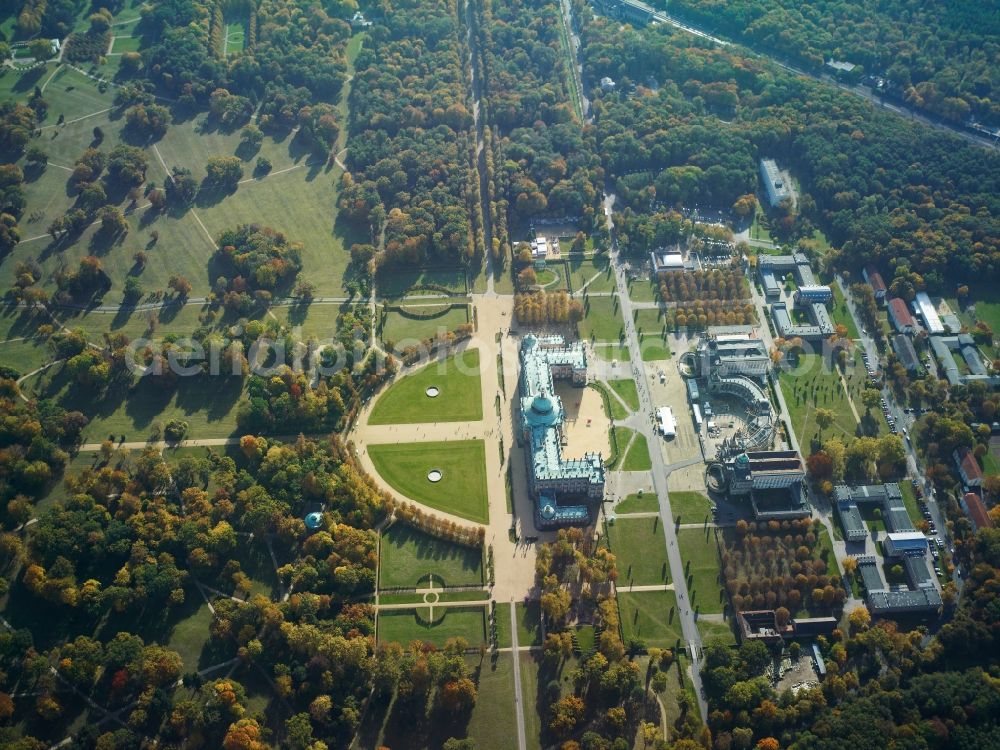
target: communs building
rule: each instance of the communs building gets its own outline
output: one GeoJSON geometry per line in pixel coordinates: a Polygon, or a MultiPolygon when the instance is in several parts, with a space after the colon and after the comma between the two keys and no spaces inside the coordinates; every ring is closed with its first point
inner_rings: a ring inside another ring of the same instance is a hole
{"type": "Polygon", "coordinates": [[[855,558],[866,594],[865,603],[873,616],[890,616],[900,614],[929,614],[939,611],[942,606],[942,598],[923,554],[903,554],[902,564],[910,587],[891,587],[887,585],[879,569],[878,559],[873,555],[862,555],[855,558]]]}
{"type": "Polygon", "coordinates": [[[554,380],[567,380],[576,386],[585,386],[587,378],[587,357],[583,342],[567,343],[562,336],[537,336],[529,334],[521,342],[520,406],[521,433],[528,455],[526,460],[529,490],[535,505],[535,520],[539,528],[587,525],[591,520],[591,508],[604,499],[605,469],[600,453],[590,452],[579,459],[567,459],[562,456],[564,410],[561,399],[554,393],[554,380]]]}
{"type": "Polygon", "coordinates": [[[839,485],[834,488],[834,499],[845,538],[848,542],[864,542],[869,534],[859,506],[874,506],[880,508],[890,538],[894,533],[903,534],[914,532],[915,528],[903,501],[901,490],[896,482],[887,484],[853,486],[839,485]]]}
{"type": "Polygon", "coordinates": [[[945,329],[940,317],[935,306],[926,292],[918,292],[915,297],[913,304],[914,309],[923,322],[928,334],[933,335],[940,335],[945,333],[945,329]]]}
{"type": "Polygon", "coordinates": [[[928,339],[935,356],[940,363],[945,377],[951,386],[966,385],[975,382],[982,382],[990,386],[1000,385],[1000,377],[991,375],[971,335],[967,334],[960,334],[956,336],[935,336],[928,339]],[[962,358],[966,372],[961,372],[956,358],[962,358]]]}
{"type": "Polygon", "coordinates": [[[789,255],[769,256],[758,256],[758,272],[765,291],[765,297],[772,301],[771,313],[777,335],[783,338],[801,338],[807,341],[817,341],[830,336],[836,331],[827,307],[833,297],[831,287],[817,283],[807,256],[801,252],[789,255]],[[794,297],[797,306],[805,310],[809,320],[808,324],[794,321],[787,304],[780,300],[781,278],[789,273],[793,274],[799,288],[794,297]]]}

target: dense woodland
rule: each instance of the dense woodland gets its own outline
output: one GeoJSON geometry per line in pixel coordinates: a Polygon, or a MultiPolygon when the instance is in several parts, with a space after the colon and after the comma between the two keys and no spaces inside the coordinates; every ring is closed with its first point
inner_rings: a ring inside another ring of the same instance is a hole
{"type": "Polygon", "coordinates": [[[469,216],[479,204],[478,181],[471,162],[473,117],[469,108],[465,61],[467,54],[455,4],[441,0],[428,3],[412,0],[376,9],[382,20],[369,30],[371,40],[359,54],[350,99],[351,146],[339,204],[341,216],[376,236],[384,229],[384,247],[374,259],[376,265],[468,264],[483,254],[475,240],[469,216]]]}
{"type": "Polygon", "coordinates": [[[917,124],[905,123],[833,88],[792,76],[762,60],[745,58],[730,50],[705,45],[666,26],[634,30],[601,18],[592,18],[582,25],[586,80],[595,82],[608,75],[620,83],[616,92],[601,95],[594,89],[593,109],[601,154],[610,176],[617,181],[637,168],[654,176],[655,199],[670,205],[704,201],[721,208],[736,208],[742,196],[755,188],[757,157],[770,155],[789,165],[802,189],[797,213],[782,217],[778,230],[790,236],[810,236],[813,226],[820,226],[841,255],[834,263],[853,270],[872,260],[892,278],[897,268],[917,273],[929,289],[939,289],[959,279],[996,280],[1000,269],[1000,156],[917,124]]]}
{"type": "Polygon", "coordinates": [[[861,3],[836,0],[679,0],[669,5],[672,12],[745,39],[752,44],[776,52],[814,70],[822,70],[827,60],[847,61],[861,67],[849,72],[854,81],[866,74],[884,76],[891,92],[911,104],[959,124],[971,117],[990,126],[1000,125],[1000,9],[993,5],[966,0],[930,5],[920,0],[867,0],[861,3]]]}

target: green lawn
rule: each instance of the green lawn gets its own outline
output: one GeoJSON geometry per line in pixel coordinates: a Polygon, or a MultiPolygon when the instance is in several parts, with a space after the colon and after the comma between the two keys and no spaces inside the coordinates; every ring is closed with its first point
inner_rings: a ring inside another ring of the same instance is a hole
{"type": "Polygon", "coordinates": [[[630,353],[628,348],[619,344],[596,344],[594,347],[595,354],[602,360],[608,362],[612,362],[616,360],[621,363],[630,361],[630,353]]]}
{"type": "Polygon", "coordinates": [[[637,411],[639,408],[639,398],[636,385],[633,379],[617,379],[608,381],[607,385],[619,396],[632,411],[637,411]]]}
{"type": "Polygon", "coordinates": [[[618,342],[623,331],[623,325],[620,307],[617,303],[617,297],[601,296],[590,296],[585,303],[585,318],[578,324],[580,339],[603,342],[618,342]]]}
{"type": "Polygon", "coordinates": [[[620,464],[619,469],[622,471],[649,471],[652,467],[648,444],[645,436],[640,433],[636,432],[635,437],[624,459],[620,464]]]}
{"type": "Polygon", "coordinates": [[[675,521],[682,523],[703,522],[711,513],[711,502],[707,496],[700,492],[688,491],[671,491],[669,495],[671,510],[675,521]]]}
{"type": "Polygon", "coordinates": [[[819,552],[821,559],[825,559],[827,563],[827,575],[834,576],[839,576],[840,572],[838,566],[831,539],[827,530],[824,527],[818,535],[819,545],[819,552]]]}
{"type": "MultiPolygon", "coordinates": [[[[541,735],[543,723],[548,724],[549,716],[543,716],[540,710],[539,697],[539,686],[542,655],[525,652],[519,655],[523,698],[523,712],[525,727],[527,750],[541,750],[541,735]]],[[[510,727],[510,720],[506,719],[505,726],[510,727]]],[[[505,749],[511,746],[509,737],[505,749]]]]}
{"type": "Polygon", "coordinates": [[[603,401],[603,395],[606,394],[607,398],[604,409],[606,417],[611,420],[623,420],[627,418],[629,413],[623,404],[615,397],[613,393],[610,393],[604,384],[599,382],[594,382],[589,385],[602,393],[602,403],[603,401]],[[610,408],[610,413],[607,412],[610,408]]]}
{"type": "Polygon", "coordinates": [[[628,287],[630,299],[634,302],[650,302],[657,301],[659,297],[659,290],[658,285],[653,282],[653,280],[644,278],[629,283],[628,287]]]}
{"type": "Polygon", "coordinates": [[[381,340],[386,344],[391,343],[398,352],[410,345],[417,345],[429,338],[434,338],[439,334],[453,331],[459,326],[469,322],[468,306],[454,307],[448,306],[441,307],[439,314],[432,318],[416,318],[397,311],[388,311],[381,333],[381,340]]]}
{"type": "Polygon", "coordinates": [[[483,585],[483,568],[481,550],[437,539],[407,524],[396,522],[381,534],[380,553],[379,585],[381,589],[408,587],[414,588],[427,584],[426,577],[431,574],[448,586],[469,585],[483,585]]]}
{"type": "Polygon", "coordinates": [[[430,643],[440,648],[450,639],[460,637],[466,639],[470,646],[477,646],[485,642],[485,609],[481,607],[454,607],[434,609],[435,622],[431,624],[426,621],[430,614],[430,607],[416,607],[412,609],[385,610],[378,613],[378,637],[380,642],[397,642],[406,647],[413,639],[430,643]]]}
{"type": "Polygon", "coordinates": [[[511,647],[512,643],[510,610],[511,604],[506,602],[498,602],[495,606],[495,619],[497,627],[497,635],[498,647],[503,648],[511,647]]]}
{"type": "Polygon", "coordinates": [[[477,421],[483,419],[482,390],[480,372],[480,354],[478,349],[466,349],[460,353],[444,359],[432,362],[421,369],[394,382],[380,395],[368,422],[373,425],[477,421]],[[426,392],[432,386],[440,390],[436,397],[429,397],[426,392]]]}
{"type": "Polygon", "coordinates": [[[226,44],[226,49],[225,51],[227,55],[241,52],[245,47],[246,40],[245,23],[242,21],[227,23],[224,33],[224,40],[226,44]]]}
{"type": "Polygon", "coordinates": [[[416,287],[429,285],[443,287],[454,293],[466,294],[468,287],[465,270],[459,268],[423,269],[417,269],[394,269],[379,274],[376,278],[376,288],[380,297],[392,299],[403,297],[407,292],[416,287]]]}
{"type": "Polygon", "coordinates": [[[717,551],[712,528],[704,529],[679,529],[677,533],[679,549],[684,566],[685,574],[688,578],[689,596],[697,611],[706,614],[719,613],[723,612],[724,595],[722,586],[718,580],[720,575],[717,551]]]}
{"type": "Polygon", "coordinates": [[[673,648],[683,639],[675,592],[669,591],[650,591],[631,593],[618,592],[617,596],[624,639],[627,642],[634,639],[644,641],[646,645],[664,648],[673,648]]]}
{"type": "Polygon", "coordinates": [[[736,646],[736,639],[732,629],[728,623],[724,622],[717,622],[700,619],[697,623],[698,630],[703,644],[721,643],[731,646],[736,646]]]}
{"type": "Polygon", "coordinates": [[[376,470],[385,481],[404,496],[418,503],[479,523],[488,523],[488,503],[484,440],[456,440],[437,442],[369,445],[368,451],[376,470]],[[441,471],[443,477],[437,482],[431,482],[426,475],[433,470],[441,471]]]}
{"type": "Polygon", "coordinates": [[[526,603],[522,602],[516,602],[516,612],[518,639],[518,647],[542,645],[542,638],[540,606],[538,600],[532,600],[526,603]]]}
{"type": "Polygon", "coordinates": [[[210,627],[213,617],[208,604],[203,602],[200,595],[196,590],[192,589],[187,593],[202,603],[193,614],[181,620],[174,625],[169,641],[165,644],[167,648],[177,652],[182,658],[185,672],[195,671],[204,666],[199,664],[203,650],[210,637],[210,627]]]}
{"type": "Polygon", "coordinates": [[[614,453],[613,460],[609,460],[606,467],[612,470],[620,470],[624,461],[630,441],[635,433],[632,429],[625,427],[616,427],[612,426],[609,431],[609,442],[614,453]]]}
{"type": "Polygon", "coordinates": [[[607,543],[616,558],[619,590],[626,589],[629,584],[648,585],[668,583],[670,579],[663,529],[659,517],[637,518],[630,519],[623,515],[607,526],[607,543]]]}
{"type": "Polygon", "coordinates": [[[637,494],[630,494],[613,508],[617,514],[624,514],[646,512],[656,512],[659,508],[659,503],[657,495],[653,492],[649,491],[641,495],[637,494]]]}
{"type": "Polygon", "coordinates": [[[671,355],[671,351],[669,346],[661,337],[643,334],[640,338],[641,357],[644,362],[660,361],[669,359],[671,355]]]}
{"type": "MultiPolygon", "coordinates": [[[[382,593],[379,597],[379,604],[424,604],[426,596],[437,597],[436,602],[466,602],[485,601],[490,598],[489,592],[485,590],[467,591],[452,591],[446,590],[431,594],[404,592],[398,593],[382,593]]],[[[426,582],[419,585],[425,586],[426,582]]],[[[436,581],[435,586],[440,585],[436,581]]]]}
{"type": "Polygon", "coordinates": [[[113,54],[136,51],[140,50],[142,41],[141,37],[123,35],[122,37],[115,34],[111,50],[113,54]]]}
{"type": "Polygon", "coordinates": [[[514,708],[514,659],[511,653],[501,653],[495,663],[488,660],[482,660],[477,657],[467,657],[475,673],[478,669],[477,689],[478,697],[467,726],[467,736],[474,739],[478,750],[509,750],[511,737],[510,724],[510,716],[514,708]]]}
{"type": "Polygon", "coordinates": [[[842,324],[846,326],[848,330],[848,336],[853,339],[859,338],[859,332],[853,316],[851,315],[839,286],[835,281],[831,280],[830,285],[833,292],[833,306],[831,312],[831,318],[835,325],[842,324]]]}
{"type": "Polygon", "coordinates": [[[615,277],[607,254],[602,254],[590,257],[575,255],[567,259],[564,264],[570,268],[570,282],[574,293],[581,291],[585,285],[588,293],[609,292],[615,290],[615,277]]]}
{"type": "MultiPolygon", "coordinates": [[[[782,371],[778,377],[789,411],[789,416],[803,451],[807,452],[814,437],[827,438],[836,435],[848,441],[855,436],[857,425],[839,377],[838,371],[832,370],[823,363],[819,354],[802,354],[798,368],[790,371],[782,371]],[[835,421],[821,435],[815,417],[816,411],[821,408],[829,409],[835,413],[835,421]]],[[[864,367],[857,364],[853,369],[848,365],[849,387],[857,383],[858,375],[855,371],[860,368],[860,380],[864,380],[864,367]]],[[[863,416],[864,408],[858,397],[858,413],[863,416]]]]}

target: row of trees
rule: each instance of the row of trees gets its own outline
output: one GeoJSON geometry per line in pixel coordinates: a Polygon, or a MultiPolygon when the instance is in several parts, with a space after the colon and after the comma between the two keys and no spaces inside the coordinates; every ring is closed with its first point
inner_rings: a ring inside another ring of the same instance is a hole
{"type": "Polygon", "coordinates": [[[664,303],[678,302],[726,300],[745,300],[749,298],[749,291],[745,275],[739,268],[714,268],[708,271],[696,270],[691,272],[673,271],[659,273],[657,277],[660,294],[664,303]]]}
{"type": "Polygon", "coordinates": [[[583,319],[584,315],[583,304],[578,300],[572,299],[566,291],[547,292],[541,290],[514,295],[514,314],[518,321],[524,324],[561,323],[576,323],[583,319]]]}

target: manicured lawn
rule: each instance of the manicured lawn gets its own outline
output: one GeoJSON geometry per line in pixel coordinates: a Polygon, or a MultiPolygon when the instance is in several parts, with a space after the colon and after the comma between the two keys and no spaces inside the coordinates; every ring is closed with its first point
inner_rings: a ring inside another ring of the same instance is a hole
{"type": "Polygon", "coordinates": [[[616,296],[590,296],[584,304],[585,310],[585,318],[578,324],[580,339],[604,342],[618,342],[623,331],[623,325],[620,306],[618,305],[616,296]]]}
{"type": "Polygon", "coordinates": [[[510,723],[511,713],[514,709],[514,662],[513,655],[509,653],[501,653],[495,663],[488,659],[480,659],[476,657],[467,657],[474,672],[478,671],[477,687],[478,697],[467,726],[467,736],[475,739],[476,747],[482,750],[507,750],[510,746],[511,732],[510,723]]]}
{"type": "MultiPolygon", "coordinates": [[[[65,120],[71,120],[112,106],[115,90],[109,86],[103,93],[99,90],[97,82],[70,68],[64,67],[58,70],[45,88],[44,97],[50,105],[42,124],[56,124],[60,115],[64,116],[65,120]]],[[[48,73],[40,79],[43,83],[48,77],[48,73]]]]}
{"type": "Polygon", "coordinates": [[[645,436],[637,432],[624,459],[620,464],[620,471],[649,471],[651,468],[651,461],[648,444],[645,436]]]}
{"type": "Polygon", "coordinates": [[[387,311],[381,334],[382,342],[391,342],[396,350],[400,351],[409,345],[416,345],[429,338],[433,338],[439,334],[454,331],[458,326],[469,322],[468,306],[456,307],[441,307],[439,312],[434,318],[415,318],[396,311],[387,311]]]}
{"type": "Polygon", "coordinates": [[[201,598],[196,590],[191,589],[188,594],[199,599],[202,603],[193,614],[175,624],[166,647],[178,653],[182,658],[185,672],[196,671],[199,667],[199,663],[204,647],[210,636],[210,627],[213,617],[208,605],[201,598]]]}
{"type": "Polygon", "coordinates": [[[115,35],[112,46],[112,53],[121,53],[135,51],[139,51],[142,41],[141,37],[129,36],[119,36],[115,35]]]}
{"type": "Polygon", "coordinates": [[[644,641],[646,645],[673,649],[682,638],[680,619],[674,592],[668,590],[630,593],[619,592],[617,596],[624,639],[626,643],[633,639],[644,641]]]}
{"type": "Polygon", "coordinates": [[[381,589],[425,586],[427,575],[434,574],[436,587],[442,584],[449,586],[468,585],[480,585],[484,582],[481,550],[437,539],[404,523],[396,522],[381,534],[379,584],[381,589]]]}
{"type": "MultiPolygon", "coordinates": [[[[802,354],[798,368],[780,373],[779,380],[789,411],[789,416],[803,450],[808,452],[813,437],[827,438],[836,435],[848,441],[855,436],[857,425],[837,371],[829,369],[818,354],[802,354]],[[835,419],[832,425],[821,433],[815,418],[816,411],[821,408],[829,409],[835,413],[835,419]]],[[[858,409],[859,415],[863,415],[863,405],[858,409]]],[[[863,380],[864,370],[862,365],[861,370],[863,380]]],[[[850,373],[853,379],[856,374],[850,373]]]]}
{"type": "MultiPolygon", "coordinates": [[[[379,605],[398,604],[422,604],[426,603],[425,597],[437,597],[436,602],[464,602],[485,601],[489,599],[489,592],[485,590],[477,591],[452,591],[440,589],[431,594],[404,592],[398,593],[382,593],[379,597],[379,605]]],[[[420,582],[420,587],[426,586],[428,582],[420,582]]],[[[435,586],[439,586],[439,582],[435,582],[435,586]]]]}
{"type": "Polygon", "coordinates": [[[50,398],[68,410],[81,410],[92,420],[83,430],[84,442],[99,442],[110,433],[123,434],[131,441],[145,440],[153,433],[157,424],[165,424],[174,418],[189,422],[188,437],[195,438],[228,437],[236,432],[236,410],[242,390],[234,378],[203,375],[178,379],[177,389],[166,391],[144,381],[128,391],[112,391],[102,399],[96,399],[92,392],[72,383],[61,363],[23,382],[22,388],[28,395],[50,398]]]}
{"type": "Polygon", "coordinates": [[[719,613],[723,612],[724,595],[722,586],[718,580],[720,573],[716,545],[712,528],[704,529],[678,529],[678,545],[684,565],[685,574],[688,578],[689,595],[697,611],[706,614],[719,613]]]}
{"type": "Polygon", "coordinates": [[[615,291],[615,278],[607,255],[603,254],[591,257],[574,256],[567,259],[565,263],[570,268],[570,280],[574,293],[578,292],[586,286],[587,292],[593,293],[615,291]]]}
{"type": "Polygon", "coordinates": [[[612,362],[616,360],[620,362],[630,362],[630,353],[627,347],[619,344],[595,344],[594,351],[597,356],[604,361],[608,362],[612,362]]]}
{"type": "Polygon", "coordinates": [[[0,366],[11,367],[22,375],[32,371],[51,361],[55,356],[46,344],[45,339],[35,338],[23,341],[6,341],[0,342],[0,366]]]}
{"type": "Polygon", "coordinates": [[[476,421],[483,419],[481,376],[479,372],[480,358],[479,349],[467,349],[458,354],[429,364],[421,369],[394,382],[381,394],[369,418],[369,424],[407,424],[437,422],[476,421]],[[431,398],[425,392],[432,386],[439,389],[438,396],[431,398]]]}
{"type": "Polygon", "coordinates": [[[831,318],[835,325],[842,324],[846,326],[848,330],[848,336],[853,339],[859,338],[859,334],[856,323],[847,306],[839,286],[831,280],[830,285],[833,292],[833,306],[831,312],[831,318]]]}
{"type": "Polygon", "coordinates": [[[637,434],[632,429],[624,427],[617,427],[611,426],[609,433],[609,440],[611,448],[614,453],[613,460],[608,460],[607,467],[612,470],[621,470],[632,437],[637,434]]]}
{"type": "Polygon", "coordinates": [[[526,602],[516,602],[516,612],[518,639],[518,647],[542,645],[542,638],[540,604],[536,599],[526,602]]]}
{"type": "Polygon", "coordinates": [[[658,284],[656,284],[650,279],[643,278],[629,283],[628,287],[630,299],[634,302],[651,302],[656,301],[659,297],[659,293],[658,284]]]}
{"type": "Polygon", "coordinates": [[[657,495],[652,492],[644,492],[642,495],[636,494],[629,495],[614,507],[615,513],[624,514],[646,512],[656,512],[659,508],[659,503],[657,495]]]}
{"type": "Polygon", "coordinates": [[[379,274],[375,280],[376,288],[379,296],[385,298],[398,298],[404,296],[407,291],[416,287],[428,285],[444,287],[450,291],[463,294],[468,291],[466,273],[463,269],[457,268],[445,269],[395,269],[379,274]]]}
{"type": "Polygon", "coordinates": [[[663,331],[664,323],[658,310],[642,308],[634,311],[634,320],[637,333],[642,336],[660,337],[663,331]]]}
{"type": "Polygon", "coordinates": [[[224,34],[224,39],[226,43],[226,54],[234,54],[243,50],[245,46],[245,27],[243,22],[236,22],[227,24],[224,34]]]}
{"type": "Polygon", "coordinates": [[[736,641],[735,636],[732,629],[728,623],[722,622],[717,622],[700,619],[697,623],[698,630],[703,644],[718,643],[722,643],[731,646],[736,646],[736,641]]]}
{"type": "Polygon", "coordinates": [[[668,583],[670,579],[663,529],[659,517],[637,518],[630,519],[624,516],[616,519],[614,523],[607,525],[607,543],[616,558],[619,590],[626,589],[629,584],[648,585],[668,583]]]}
{"type": "Polygon", "coordinates": [[[625,406],[609,391],[603,383],[595,382],[589,385],[602,393],[607,395],[607,399],[605,407],[605,416],[611,420],[623,420],[627,418],[629,413],[625,406]],[[607,412],[610,408],[610,413],[607,412]]]}
{"type": "Polygon", "coordinates": [[[668,494],[672,513],[675,520],[681,523],[687,523],[702,522],[711,512],[711,502],[708,497],[701,493],[692,491],[673,491],[668,494]]]}
{"type": "Polygon", "coordinates": [[[640,339],[640,345],[642,361],[646,362],[668,360],[672,354],[669,345],[659,337],[643,334],[640,339]]]}
{"type": "Polygon", "coordinates": [[[628,379],[618,379],[608,381],[608,384],[611,388],[625,403],[632,411],[637,411],[639,407],[639,398],[634,380],[628,379]]]}
{"type": "Polygon", "coordinates": [[[506,602],[500,603],[495,604],[495,619],[497,627],[497,636],[498,646],[501,648],[511,647],[512,643],[510,610],[511,604],[506,602]]]}
{"type": "MultiPolygon", "coordinates": [[[[524,652],[519,655],[523,698],[523,711],[527,746],[527,750],[541,750],[541,734],[543,722],[549,722],[549,717],[541,715],[539,703],[539,688],[541,664],[541,655],[524,652]]],[[[504,748],[509,748],[511,743],[509,739],[504,748]]],[[[511,722],[507,719],[508,728],[511,722]]]]}
{"type": "Polygon", "coordinates": [[[821,559],[825,559],[827,563],[827,575],[834,576],[839,576],[839,571],[835,554],[830,536],[827,530],[824,527],[818,535],[819,545],[819,552],[821,559]]]}
{"type": "Polygon", "coordinates": [[[426,621],[430,614],[430,607],[416,607],[412,609],[385,610],[378,613],[378,637],[380,642],[397,642],[406,647],[412,640],[421,640],[442,648],[450,638],[465,638],[471,646],[477,646],[485,642],[485,610],[481,607],[454,607],[434,609],[435,623],[431,624],[426,621]]]}

